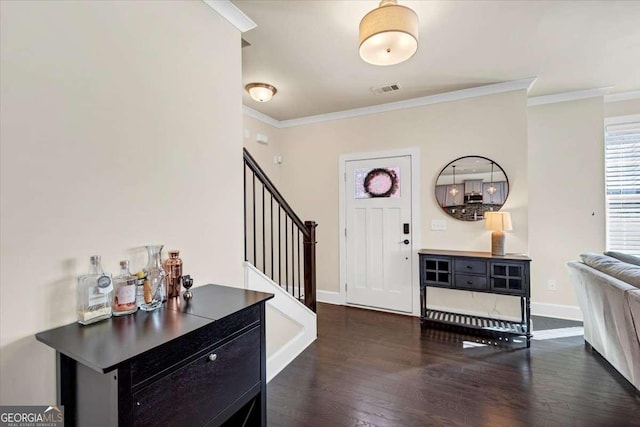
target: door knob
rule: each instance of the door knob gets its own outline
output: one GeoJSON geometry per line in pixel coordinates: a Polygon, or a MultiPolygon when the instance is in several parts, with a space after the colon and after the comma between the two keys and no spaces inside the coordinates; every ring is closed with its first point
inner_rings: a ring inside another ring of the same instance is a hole
{"type": "Polygon", "coordinates": [[[411,242],[407,239],[404,240],[398,243],[402,243],[406,245],[407,245],[411,242]]]}

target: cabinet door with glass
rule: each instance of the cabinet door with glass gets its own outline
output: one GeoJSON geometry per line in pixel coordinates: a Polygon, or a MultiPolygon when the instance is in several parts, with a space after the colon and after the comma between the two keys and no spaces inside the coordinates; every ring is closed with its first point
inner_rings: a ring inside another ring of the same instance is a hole
{"type": "Polygon", "coordinates": [[[498,293],[502,292],[510,294],[525,294],[528,286],[526,281],[527,273],[525,270],[527,264],[519,263],[514,263],[497,261],[495,262],[490,262],[490,283],[491,291],[498,293]]]}
{"type": "Polygon", "coordinates": [[[452,261],[450,258],[430,257],[421,257],[421,269],[420,273],[421,277],[421,284],[424,285],[442,287],[451,287],[452,279],[452,261]]]}

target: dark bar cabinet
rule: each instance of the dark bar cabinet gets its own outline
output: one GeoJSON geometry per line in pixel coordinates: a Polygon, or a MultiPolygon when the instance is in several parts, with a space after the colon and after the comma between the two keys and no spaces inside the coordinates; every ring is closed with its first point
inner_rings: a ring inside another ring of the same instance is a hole
{"type": "Polygon", "coordinates": [[[65,409],[65,426],[233,426],[237,425],[266,426],[266,387],[265,304],[274,295],[218,285],[206,285],[192,290],[193,298],[187,302],[182,297],[172,298],[158,310],[117,317],[87,326],[75,323],[39,333],[35,338],[56,350],[58,401],[65,409]]]}

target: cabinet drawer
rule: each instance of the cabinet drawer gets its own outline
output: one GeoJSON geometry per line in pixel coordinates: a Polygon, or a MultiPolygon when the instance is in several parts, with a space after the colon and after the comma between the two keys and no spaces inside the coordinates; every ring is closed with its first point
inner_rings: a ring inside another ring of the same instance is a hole
{"type": "Polygon", "coordinates": [[[256,327],[233,340],[219,347],[213,346],[205,351],[194,361],[133,394],[134,426],[202,426],[214,418],[244,394],[260,382],[260,328],[256,327]]]}
{"type": "Polygon", "coordinates": [[[214,345],[240,331],[244,328],[260,321],[260,312],[258,306],[254,306],[218,320],[210,327],[202,328],[193,332],[189,339],[184,338],[169,342],[151,352],[146,353],[134,360],[131,364],[132,385],[136,386],[148,380],[155,375],[175,367],[188,358],[209,347],[214,345]]]}
{"type": "Polygon", "coordinates": [[[486,276],[480,276],[460,274],[456,274],[455,279],[455,287],[459,289],[470,289],[487,290],[487,280],[486,276]]]}
{"type": "Polygon", "coordinates": [[[487,263],[483,261],[456,259],[454,262],[454,268],[456,273],[469,274],[486,274],[487,270],[487,263]]]}

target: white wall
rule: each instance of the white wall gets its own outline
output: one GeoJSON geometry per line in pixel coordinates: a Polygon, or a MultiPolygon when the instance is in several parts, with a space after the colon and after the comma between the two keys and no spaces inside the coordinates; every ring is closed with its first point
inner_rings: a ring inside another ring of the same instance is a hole
{"type": "Polygon", "coordinates": [[[264,171],[272,182],[278,187],[280,183],[280,172],[283,165],[274,163],[274,156],[280,156],[282,152],[281,148],[281,130],[243,114],[243,126],[244,146],[264,171]],[[258,134],[260,134],[268,137],[268,144],[259,143],[255,140],[258,134]]]}
{"type": "MultiPolygon", "coordinates": [[[[280,171],[281,189],[286,198],[303,219],[317,220],[318,224],[317,269],[317,288],[322,291],[338,292],[340,288],[339,276],[338,187],[338,159],[341,154],[386,150],[404,147],[419,147],[421,151],[421,176],[422,248],[470,250],[490,250],[490,231],[483,230],[483,222],[460,222],[446,215],[436,203],[434,193],[435,181],[440,170],[453,159],[466,155],[481,155],[493,159],[505,169],[511,185],[511,192],[504,209],[512,213],[515,230],[507,235],[507,249],[511,252],[528,252],[527,174],[526,91],[516,91],[506,93],[352,118],[281,129],[270,128],[280,135],[283,164],[280,171]],[[427,228],[432,219],[445,219],[449,228],[444,232],[435,232],[427,228]]],[[[517,316],[519,308],[518,301],[512,298],[466,292],[434,289],[429,298],[429,304],[474,310],[495,315],[517,316]]],[[[245,128],[254,125],[245,117],[245,128]]]]}
{"type": "Polygon", "coordinates": [[[141,245],[158,242],[180,250],[186,270],[198,283],[243,284],[241,52],[239,32],[202,2],[1,2],[0,6],[2,99],[1,110],[1,225],[0,404],[47,404],[55,401],[54,351],[32,338],[39,331],[75,321],[75,278],[86,271],[90,254],[102,254],[105,268],[115,273],[118,261],[141,245]]]}
{"type": "MultiPolygon", "coordinates": [[[[577,307],[577,301],[565,267],[566,261],[578,259],[580,254],[586,252],[603,252],[605,245],[605,225],[603,120],[603,101],[601,97],[582,100],[537,106],[528,108],[529,118],[529,246],[532,263],[532,275],[535,285],[532,289],[532,298],[536,303],[577,307]],[[548,289],[549,279],[557,282],[557,291],[548,289]]],[[[558,307],[559,314],[563,307],[558,307]]]]}
{"type": "MultiPolygon", "coordinates": [[[[640,100],[604,104],[600,98],[531,107],[522,112],[526,97],[505,102],[505,94],[416,109],[292,128],[277,129],[245,116],[245,127],[254,128],[258,123],[277,135],[284,161],[278,176],[282,179],[282,189],[305,219],[316,219],[320,222],[318,252],[319,264],[318,290],[338,292],[337,211],[334,192],[337,188],[337,155],[348,152],[362,152],[416,145],[430,158],[422,163],[423,247],[455,249],[488,250],[488,233],[472,223],[459,223],[434,210],[431,187],[438,170],[457,155],[477,154],[495,158],[506,170],[513,189],[504,210],[515,211],[515,230],[507,236],[508,251],[528,252],[532,259],[532,297],[534,313],[565,317],[580,317],[575,296],[564,267],[565,263],[586,251],[600,251],[604,249],[603,117],[640,113],[640,100]],[[431,232],[427,226],[434,217],[447,219],[449,230],[445,233],[431,232]],[[525,230],[519,230],[517,207],[523,207],[526,212],[525,230]],[[518,178],[520,185],[515,185],[514,165],[521,171],[530,170],[526,179],[518,178]],[[476,140],[490,139],[495,130],[498,137],[493,144],[475,144],[476,140]],[[449,137],[445,131],[457,122],[468,129],[456,129],[449,137]],[[548,290],[549,279],[556,282],[557,291],[548,290]],[[520,135],[520,140],[514,144],[506,135],[520,135]],[[528,145],[522,137],[523,128],[528,131],[528,145]],[[552,215],[556,225],[548,225],[552,215]],[[483,125],[480,129],[473,116],[483,125]],[[310,171],[311,178],[302,179],[310,171]],[[521,185],[528,182],[525,192],[521,185]],[[506,131],[501,125],[509,123],[506,131]],[[450,144],[437,144],[446,140],[450,144]]],[[[494,300],[482,295],[435,290],[429,299],[439,306],[457,307],[500,315],[515,315],[517,311],[508,298],[494,300]]]]}
{"type": "Polygon", "coordinates": [[[640,114],[640,99],[635,99],[631,100],[618,102],[604,103],[604,113],[605,117],[626,116],[624,115],[640,114]]]}
{"type": "MultiPolygon", "coordinates": [[[[432,186],[438,172],[448,161],[465,154],[477,154],[495,159],[505,168],[512,187],[505,209],[514,213],[514,231],[506,237],[509,252],[527,252],[532,258],[532,297],[534,313],[573,318],[580,316],[573,290],[565,271],[565,263],[587,251],[602,251],[604,247],[605,214],[604,209],[603,132],[604,117],[640,114],[640,99],[603,104],[602,97],[526,108],[525,94],[516,92],[363,117],[289,128],[277,129],[245,116],[245,127],[264,126],[277,135],[284,161],[279,174],[282,180],[281,189],[304,218],[318,220],[319,291],[339,291],[337,212],[337,158],[341,153],[373,151],[418,145],[422,151],[422,247],[488,251],[489,232],[484,231],[479,224],[458,222],[441,213],[435,205],[432,186]],[[449,231],[443,233],[430,231],[427,226],[433,218],[447,219],[449,231]],[[549,280],[556,280],[557,291],[548,290],[549,280]]],[[[457,307],[500,315],[515,315],[517,310],[506,298],[495,300],[482,295],[443,290],[433,301],[446,307],[457,307]]],[[[441,291],[434,289],[430,296],[441,291]]]]}

